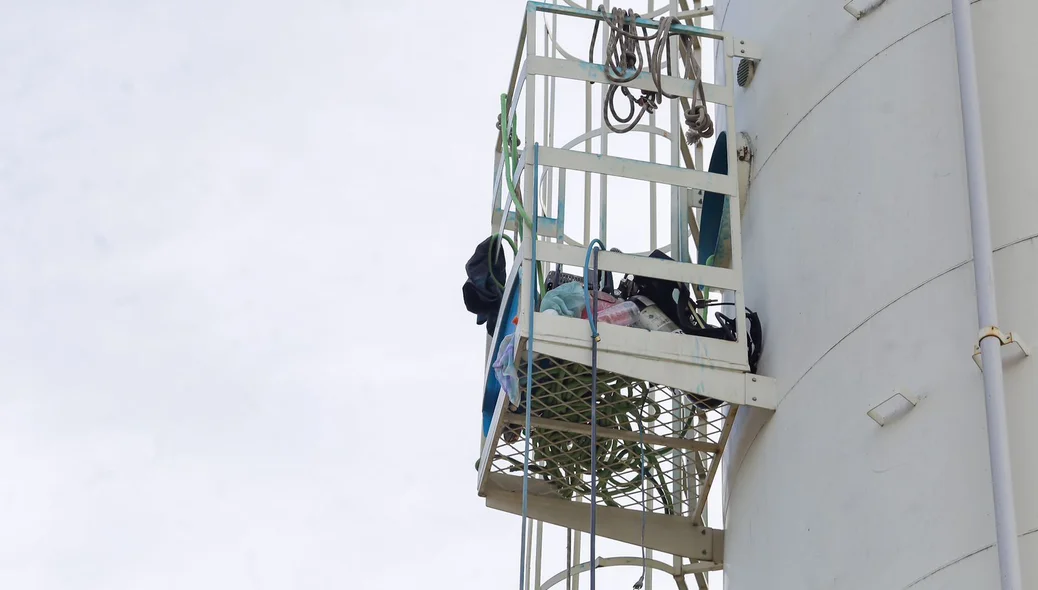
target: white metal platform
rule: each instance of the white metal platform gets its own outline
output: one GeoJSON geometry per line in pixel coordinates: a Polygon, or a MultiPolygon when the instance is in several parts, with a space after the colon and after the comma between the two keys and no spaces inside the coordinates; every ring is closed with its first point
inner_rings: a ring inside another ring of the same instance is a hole
{"type": "MultiPolygon", "coordinates": [[[[576,59],[557,42],[558,19],[602,20],[601,12],[529,1],[508,95],[508,120],[520,115],[522,150],[515,170],[507,169],[500,135],[492,214],[493,232],[515,231],[522,222],[509,203],[508,180],[521,189],[523,209],[536,218],[536,232],[527,225],[519,256],[523,277],[536,277],[535,267],[581,274],[592,232],[608,243],[608,197],[632,199],[631,181],[642,184],[653,214],[642,253],[600,252],[599,270],[670,280],[722,293],[737,324],[737,341],[644,330],[599,323],[598,372],[598,535],[688,559],[695,568],[676,565],[678,574],[709,571],[723,565],[723,531],[703,526],[707,498],[739,406],[774,409],[777,403],[774,379],[751,373],[747,356],[747,327],[742,279],[740,201],[746,184],[740,181],[736,138],[734,57],[760,58],[750,44],[721,31],[674,24],[672,32],[718,41],[726,54],[723,83],[704,84],[707,101],[723,108],[729,174],[703,172],[701,145],[694,156],[682,139],[677,100],[665,100],[659,111],[669,113],[670,129],[657,126],[656,113],[632,132],[670,140],[670,163],[659,163],[654,139],[639,159],[609,154],[610,131],[591,127],[591,83],[609,84],[603,66],[576,59]],[[698,238],[697,213],[704,191],[728,195],[731,250],[728,268],[693,264],[690,252],[698,238]],[[575,81],[588,90],[585,133],[554,148],[554,96],[557,80],[575,81]],[[567,234],[567,192],[583,177],[583,239],[567,234]],[[656,204],[659,187],[670,192],[670,245],[657,244],[656,204]],[[592,176],[598,179],[598,215],[592,215],[592,176]],[[644,255],[654,249],[666,250],[674,260],[658,260],[644,255]],[[609,192],[609,179],[625,179],[622,191],[609,192]],[[538,25],[539,15],[551,15],[552,27],[538,25]],[[643,474],[639,468],[643,447],[648,466],[643,474]],[[538,81],[545,84],[543,97],[538,95],[538,81]]],[[[589,532],[591,331],[587,320],[539,313],[530,308],[530,284],[520,288],[516,347],[521,405],[513,408],[504,394],[499,397],[488,437],[484,437],[478,469],[478,492],[494,509],[521,514],[524,452],[528,435],[531,451],[528,514],[532,519],[578,531],[589,532]],[[533,391],[526,391],[527,351],[531,338],[534,355],[533,391]],[[532,404],[530,433],[524,433],[526,399],[532,404]]],[[[662,88],[681,97],[693,97],[694,80],[663,75],[662,88]]],[[[647,71],[624,86],[654,91],[656,85],[647,71]]],[[[657,27],[657,22],[642,19],[638,26],[657,27]]]]}
{"type": "MultiPolygon", "coordinates": [[[[713,400],[611,373],[599,371],[599,503],[612,510],[599,513],[599,535],[641,546],[641,512],[650,496],[655,504],[653,517],[647,522],[645,547],[693,559],[720,562],[722,548],[717,542],[721,533],[695,525],[705,509],[705,499],[713,480],[737,407],[726,403],[716,407],[713,400]],[[642,496],[639,474],[642,441],[648,467],[645,475],[647,496],[642,496]]],[[[577,506],[590,495],[590,421],[589,368],[585,365],[544,357],[539,359],[544,365],[535,372],[531,426],[531,474],[539,480],[531,483],[530,516],[535,519],[589,533],[588,510],[577,506]]],[[[481,462],[479,489],[490,507],[519,514],[525,440],[522,435],[525,414],[508,409],[507,397],[501,398],[481,462]]],[[[521,364],[520,381],[525,383],[525,364],[521,364]]]]}

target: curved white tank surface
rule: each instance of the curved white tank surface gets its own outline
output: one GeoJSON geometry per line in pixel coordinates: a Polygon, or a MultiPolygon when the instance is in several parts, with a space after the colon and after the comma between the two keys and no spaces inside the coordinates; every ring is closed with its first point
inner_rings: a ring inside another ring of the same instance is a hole
{"type": "MultiPolygon", "coordinates": [[[[766,348],[760,372],[777,378],[782,401],[773,416],[745,411],[730,442],[726,478],[726,577],[728,590],[880,590],[997,590],[999,583],[982,377],[971,356],[978,334],[958,82],[950,0],[890,0],[859,21],[843,10],[844,0],[732,0],[717,2],[718,26],[760,45],[764,57],[749,87],[738,91],[739,129],[750,134],[756,151],[744,227],[747,304],[764,319],[766,348]],[[897,421],[880,427],[866,413],[898,389],[923,397],[916,407],[897,421]]],[[[1038,72],[1029,58],[1038,9],[1034,0],[981,0],[973,5],[1001,328],[1038,344],[1038,172],[1033,145],[1038,127],[1038,72]]],[[[1006,387],[1024,587],[1038,587],[1038,355],[1018,362],[1006,346],[1006,387]]]]}

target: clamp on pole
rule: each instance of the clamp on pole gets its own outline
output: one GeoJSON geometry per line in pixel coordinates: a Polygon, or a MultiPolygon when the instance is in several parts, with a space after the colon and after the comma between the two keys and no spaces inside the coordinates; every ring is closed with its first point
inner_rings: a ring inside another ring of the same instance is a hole
{"type": "Polygon", "coordinates": [[[1016,345],[1024,356],[1030,356],[1031,352],[1029,346],[1018,336],[1014,333],[1003,334],[997,326],[988,326],[979,331],[977,342],[974,347],[973,360],[980,370],[983,371],[981,360],[981,350],[980,343],[985,339],[991,337],[997,338],[1002,346],[1016,345]]]}

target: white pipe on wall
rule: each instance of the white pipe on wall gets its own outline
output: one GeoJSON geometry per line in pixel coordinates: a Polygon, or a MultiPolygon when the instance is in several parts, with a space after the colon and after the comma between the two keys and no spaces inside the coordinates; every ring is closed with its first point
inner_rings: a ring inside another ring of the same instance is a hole
{"type": "MultiPolygon", "coordinates": [[[[965,149],[978,315],[981,330],[998,326],[996,295],[993,267],[993,257],[978,87],[972,26],[969,0],[952,0],[965,149]]],[[[986,336],[980,343],[981,348],[997,544],[1002,590],[1022,590],[1021,573],[1009,447],[1008,432],[1000,341],[995,336],[986,336]]]]}

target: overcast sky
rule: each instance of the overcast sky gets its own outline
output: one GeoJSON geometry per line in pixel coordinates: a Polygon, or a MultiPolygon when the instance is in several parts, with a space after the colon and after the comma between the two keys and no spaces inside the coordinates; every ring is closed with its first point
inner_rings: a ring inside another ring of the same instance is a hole
{"type": "Polygon", "coordinates": [[[505,89],[524,0],[485,3],[478,18],[451,6],[414,0],[389,3],[344,0],[0,1],[0,588],[18,590],[429,588],[478,589],[515,587],[519,519],[490,511],[474,493],[484,330],[462,306],[463,263],[487,233],[497,95],[505,89]]]}
{"type": "Polygon", "coordinates": [[[482,27],[457,27],[458,11],[413,0],[391,15],[378,2],[241,0],[140,1],[3,0],[0,22],[0,471],[0,589],[45,590],[496,587],[515,571],[516,519],[487,510],[474,493],[483,331],[461,304],[462,265],[485,234],[495,112],[514,46],[524,3],[510,0],[488,10],[482,27]]]}

